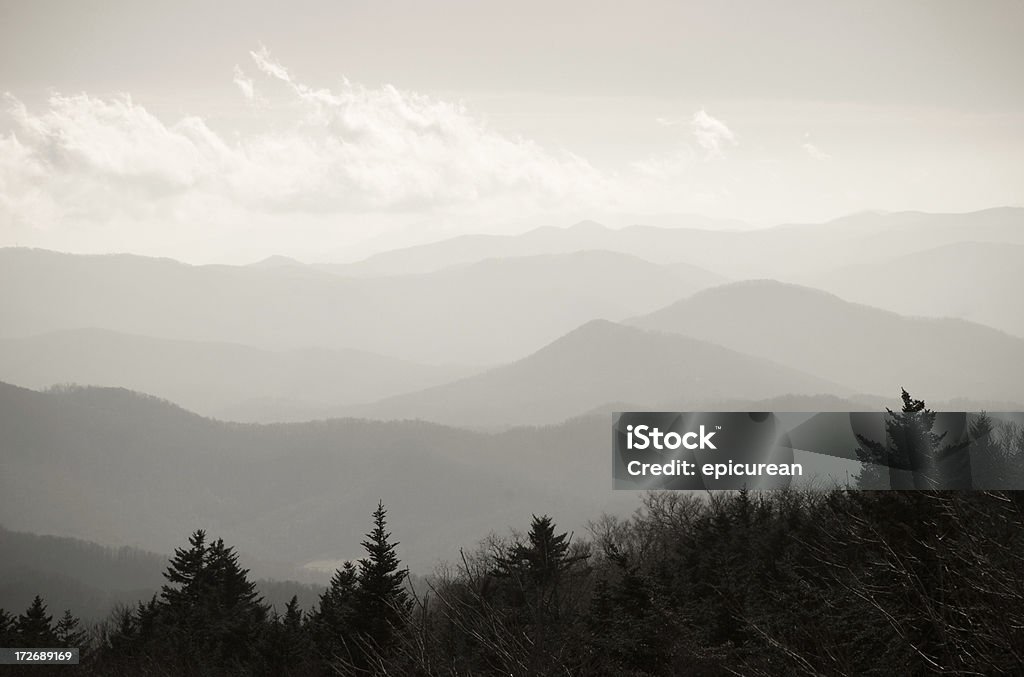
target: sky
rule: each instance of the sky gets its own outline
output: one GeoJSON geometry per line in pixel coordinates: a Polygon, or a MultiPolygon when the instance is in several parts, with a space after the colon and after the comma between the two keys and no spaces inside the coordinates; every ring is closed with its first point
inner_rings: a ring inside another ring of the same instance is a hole
{"type": "Polygon", "coordinates": [[[69,2],[0,0],[0,246],[32,246],[83,253],[131,252],[197,262],[245,263],[276,253],[310,261],[347,261],[378,251],[471,232],[514,233],[540,225],[567,226],[586,217],[616,226],[637,222],[742,227],[822,221],[865,210],[964,211],[1024,203],[1023,2],[870,1],[866,0],[750,2],[389,2],[69,2]]]}

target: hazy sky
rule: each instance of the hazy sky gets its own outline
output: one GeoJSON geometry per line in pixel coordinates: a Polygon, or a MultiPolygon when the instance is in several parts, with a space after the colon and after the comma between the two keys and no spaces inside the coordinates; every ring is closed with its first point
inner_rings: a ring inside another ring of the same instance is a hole
{"type": "Polygon", "coordinates": [[[866,2],[428,2],[64,2],[0,0],[0,242],[83,252],[132,251],[197,261],[247,262],[275,252],[310,260],[345,260],[371,251],[463,232],[512,232],[543,223],[562,226],[585,216],[617,224],[689,213],[760,224],[822,220],[865,209],[951,211],[1024,204],[1024,2],[866,2]]]}

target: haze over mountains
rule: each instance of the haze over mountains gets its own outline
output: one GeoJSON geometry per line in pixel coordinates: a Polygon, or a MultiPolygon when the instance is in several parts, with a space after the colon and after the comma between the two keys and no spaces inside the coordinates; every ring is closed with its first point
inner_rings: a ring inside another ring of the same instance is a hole
{"type": "Polygon", "coordinates": [[[86,389],[41,393],[0,383],[0,428],[3,432],[3,470],[0,474],[0,513],[6,527],[168,552],[196,528],[206,528],[259,560],[302,566],[311,561],[356,558],[371,508],[382,498],[392,512],[395,538],[403,543],[403,561],[427,571],[439,557],[474,545],[497,524],[528,521],[531,510],[559,514],[566,525],[581,530],[596,511],[632,505],[629,492],[614,494],[608,490],[605,418],[575,420],[552,428],[516,429],[496,436],[423,423],[343,420],[265,426],[222,423],[191,414],[169,403],[117,389],[86,389]]]}
{"type": "Polygon", "coordinates": [[[0,298],[0,336],[20,337],[69,329],[102,328],[124,333],[183,340],[240,343],[262,348],[287,349],[316,347],[358,349],[407,360],[436,363],[493,364],[518,358],[593,318],[622,319],[642,310],[652,310],[696,290],[724,280],[718,275],[686,266],[660,266],[626,255],[604,252],[580,252],[562,255],[485,261],[428,274],[355,279],[297,266],[190,266],[168,260],[128,256],[75,256],[37,250],[0,249],[0,287],[13,291],[0,298]]]}
{"type": "Polygon", "coordinates": [[[808,276],[803,283],[830,291],[846,299],[914,315],[957,317],[988,325],[1019,336],[1024,336],[1024,313],[1019,311],[1021,289],[1024,290],[1024,245],[1001,242],[968,241],[950,244],[896,257],[881,262],[849,265],[823,274],[808,276]]]}
{"type": "Polygon", "coordinates": [[[36,389],[68,383],[123,387],[171,400],[190,410],[212,417],[243,421],[275,421],[321,419],[342,407],[449,382],[474,371],[465,367],[424,365],[355,350],[316,348],[274,351],[237,344],[162,339],[124,334],[102,329],[73,329],[24,338],[0,339],[0,371],[8,381],[36,389]]]}
{"type": "MultiPolygon", "coordinates": [[[[46,601],[51,611],[71,609],[85,622],[103,621],[117,605],[133,606],[141,600],[151,599],[166,581],[162,575],[168,564],[169,556],[127,547],[112,548],[75,538],[46,536],[8,530],[0,526],[0,551],[5,555],[0,560],[0,609],[26,609],[38,591],[46,590],[46,601]]],[[[303,608],[308,608],[317,601],[322,586],[292,581],[257,580],[257,587],[267,602],[282,611],[292,594],[297,595],[303,608]]]]}
{"type": "MultiPolygon", "coordinates": [[[[605,405],[627,403],[640,410],[689,410],[715,399],[722,400],[743,393],[744,398],[761,399],[782,393],[803,395],[848,394],[849,390],[840,384],[706,342],[666,333],[646,331],[595,319],[523,360],[448,384],[351,410],[353,414],[386,419],[420,419],[465,426],[552,424],[605,405]]],[[[607,405],[606,415],[615,409],[607,405]]]]}
{"type": "Polygon", "coordinates": [[[902,385],[937,406],[1013,408],[1024,402],[1024,314],[1014,302],[1021,283],[1024,209],[997,209],[971,214],[860,214],[825,224],[728,231],[634,227],[612,230],[593,223],[538,229],[517,237],[470,236],[386,254],[352,265],[310,265],[277,256],[249,266],[196,266],[130,255],[79,256],[24,249],[0,249],[0,253],[0,524],[12,528],[169,551],[193,528],[203,525],[261,561],[290,567],[354,556],[371,506],[381,497],[393,511],[396,535],[410,564],[423,568],[484,536],[496,525],[525,523],[531,513],[550,512],[567,528],[578,529],[604,509],[631,510],[634,496],[609,491],[607,413],[615,409],[749,409],[840,410],[893,405],[902,385]],[[295,421],[279,425],[246,425],[203,418],[176,406],[228,421],[295,421]],[[66,383],[117,387],[34,391],[66,383]],[[118,387],[167,398],[172,405],[118,387]]]}
{"type": "Polygon", "coordinates": [[[1024,340],[981,325],[960,320],[913,318],[846,301],[825,292],[789,284],[761,280],[726,285],[695,294],[668,307],[632,321],[636,326],[678,333],[791,366],[853,388],[857,393],[890,393],[896,384],[913,384],[913,388],[935,399],[968,398],[1020,401],[1024,379],[1024,340]]]}
{"type": "Polygon", "coordinates": [[[822,272],[853,263],[875,262],[948,244],[972,241],[977,242],[1024,244],[1024,208],[999,208],[963,214],[930,214],[918,212],[862,213],[819,224],[785,225],[758,230],[727,228],[661,228],[639,225],[612,230],[594,222],[581,222],[569,228],[539,228],[517,236],[471,235],[376,255],[356,264],[321,267],[351,275],[378,275],[438,270],[449,266],[496,257],[516,257],[599,249],[632,255],[656,263],[688,262],[732,279],[778,277],[822,272]]]}

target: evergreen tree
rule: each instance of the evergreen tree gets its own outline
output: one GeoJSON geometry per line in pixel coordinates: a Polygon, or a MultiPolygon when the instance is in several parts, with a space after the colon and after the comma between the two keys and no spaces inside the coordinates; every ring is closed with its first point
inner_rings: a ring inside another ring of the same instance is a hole
{"type": "Polygon", "coordinates": [[[161,608],[155,593],[149,602],[139,602],[135,611],[133,619],[134,621],[133,627],[138,636],[139,641],[145,643],[156,639],[160,620],[159,616],[161,608]]]}
{"type": "Polygon", "coordinates": [[[969,435],[971,443],[971,458],[975,488],[990,489],[1005,487],[1010,488],[1015,487],[1011,477],[1013,469],[1007,451],[1002,444],[1002,440],[997,438],[995,426],[990,416],[984,411],[970,420],[969,435]]]}
{"type": "Polygon", "coordinates": [[[160,626],[162,635],[171,643],[173,652],[182,658],[189,667],[196,661],[212,661],[220,666],[243,664],[253,654],[269,610],[258,595],[254,582],[248,581],[248,570],[240,567],[237,554],[220,539],[207,545],[205,531],[198,530],[189,538],[189,549],[177,549],[165,575],[168,582],[162,589],[160,602],[150,620],[160,626]]]}
{"type": "Polygon", "coordinates": [[[40,648],[57,646],[57,639],[52,622],[52,616],[46,614],[46,606],[41,597],[37,595],[25,613],[19,616],[16,625],[16,635],[19,646],[31,648],[40,648]]]}
{"type": "Polygon", "coordinates": [[[534,514],[526,542],[517,541],[495,557],[493,574],[498,584],[492,595],[494,604],[504,607],[508,614],[503,621],[527,640],[520,648],[521,654],[519,659],[530,674],[540,674],[550,669],[557,671],[567,653],[578,650],[578,642],[574,641],[575,625],[578,619],[574,596],[569,594],[577,577],[568,575],[577,564],[589,556],[588,552],[572,553],[570,533],[557,534],[553,520],[547,514],[539,518],[534,514]],[[564,613],[571,607],[572,613],[564,613]]]}
{"type": "Polygon", "coordinates": [[[326,659],[341,657],[350,657],[353,633],[355,629],[356,597],[359,582],[357,569],[353,563],[347,561],[334,574],[327,589],[321,594],[318,607],[311,616],[309,622],[314,642],[320,655],[326,659]]]}
{"type": "Polygon", "coordinates": [[[16,618],[1,607],[0,609],[0,646],[9,647],[15,644],[16,618]]]}
{"type": "Polygon", "coordinates": [[[194,623],[202,622],[199,617],[206,583],[205,574],[207,555],[206,532],[200,529],[195,531],[189,538],[190,548],[177,548],[164,576],[169,582],[161,587],[161,609],[169,624],[179,628],[188,628],[194,623]]]}
{"type": "Polygon", "coordinates": [[[114,611],[111,623],[112,627],[107,633],[100,652],[105,661],[123,661],[133,655],[140,644],[138,634],[138,625],[134,611],[130,608],[119,607],[114,611]]]}
{"type": "Polygon", "coordinates": [[[496,574],[503,577],[513,577],[525,579],[534,584],[543,586],[555,582],[564,571],[580,560],[586,559],[587,555],[570,556],[571,535],[567,533],[556,534],[553,519],[546,515],[538,517],[534,514],[526,543],[518,542],[512,545],[505,554],[496,558],[496,574]]]}
{"type": "Polygon", "coordinates": [[[899,413],[887,408],[886,444],[857,434],[860,445],[856,451],[858,458],[864,465],[857,478],[860,488],[885,488],[888,474],[893,489],[933,489],[941,485],[950,488],[950,484],[963,479],[960,475],[966,472],[969,483],[969,469],[959,467],[947,477],[943,477],[942,464],[952,468],[955,461],[964,461],[957,454],[966,449],[969,443],[965,441],[942,444],[947,434],[933,432],[936,413],[926,408],[924,400],[914,400],[905,389],[901,389],[903,405],[899,413]]]}
{"type": "Polygon", "coordinates": [[[658,598],[637,568],[614,546],[609,544],[605,549],[605,554],[618,580],[603,578],[598,581],[592,600],[588,622],[592,645],[598,656],[592,671],[607,674],[624,674],[634,669],[645,674],[662,674],[669,664],[668,647],[672,646],[670,639],[675,629],[657,603],[658,598]]]}
{"type": "Polygon", "coordinates": [[[368,556],[358,561],[358,585],[355,597],[355,618],[358,629],[364,640],[379,647],[389,647],[395,631],[406,623],[412,604],[404,587],[407,571],[400,568],[400,562],[395,551],[398,542],[390,542],[391,535],[386,529],[386,510],[381,501],[373,514],[374,526],[361,544],[368,556]]]}
{"type": "Polygon", "coordinates": [[[257,630],[260,623],[265,620],[269,609],[263,602],[254,582],[248,579],[249,570],[241,567],[238,561],[238,556],[234,549],[225,545],[223,539],[218,539],[210,545],[206,559],[204,607],[208,610],[212,607],[223,619],[229,621],[233,632],[243,631],[251,633],[257,630]]]}
{"type": "Polygon", "coordinates": [[[65,610],[63,615],[57,623],[55,627],[55,633],[57,641],[57,646],[72,648],[80,648],[84,645],[86,638],[86,632],[81,628],[79,619],[73,616],[70,610],[65,610]]]}
{"type": "Polygon", "coordinates": [[[282,624],[289,633],[296,635],[303,629],[303,613],[298,604],[298,599],[297,595],[293,595],[286,606],[285,613],[282,619],[282,624]]]}
{"type": "Polygon", "coordinates": [[[303,666],[308,666],[311,659],[313,645],[310,636],[311,625],[307,623],[303,613],[299,606],[297,596],[293,596],[286,605],[284,614],[280,615],[275,611],[269,627],[269,631],[264,645],[265,663],[269,674],[297,674],[303,670],[303,666]]]}

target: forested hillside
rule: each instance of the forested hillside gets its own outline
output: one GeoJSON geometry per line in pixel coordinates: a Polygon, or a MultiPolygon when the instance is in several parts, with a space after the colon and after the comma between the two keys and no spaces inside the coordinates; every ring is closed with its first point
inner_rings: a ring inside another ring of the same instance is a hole
{"type": "MultiPolygon", "coordinates": [[[[161,594],[115,613],[101,624],[63,643],[84,648],[82,673],[104,675],[366,675],[543,675],[1012,674],[1019,668],[1024,640],[1024,577],[1020,553],[1024,545],[1024,504],[1018,493],[858,492],[752,494],[744,491],[707,498],[675,492],[650,494],[633,518],[595,517],[588,534],[565,533],[549,516],[521,516],[515,536],[491,538],[476,548],[452,554],[452,564],[411,589],[382,505],[374,514],[358,560],[343,564],[316,603],[270,610],[231,546],[199,530],[175,552],[161,594]]],[[[0,611],[3,644],[54,647],[67,637],[68,619],[61,630],[42,598],[20,614],[0,611]]]]}

